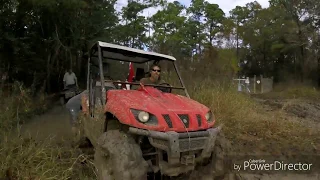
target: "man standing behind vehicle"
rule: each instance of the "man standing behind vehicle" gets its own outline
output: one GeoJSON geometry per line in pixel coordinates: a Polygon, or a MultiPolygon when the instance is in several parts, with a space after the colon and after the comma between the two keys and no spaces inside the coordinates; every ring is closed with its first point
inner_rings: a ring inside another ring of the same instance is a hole
{"type": "Polygon", "coordinates": [[[78,87],[77,78],[74,72],[72,72],[72,69],[69,69],[69,71],[65,73],[63,80],[64,84],[64,88],[75,86],[78,87]]]}

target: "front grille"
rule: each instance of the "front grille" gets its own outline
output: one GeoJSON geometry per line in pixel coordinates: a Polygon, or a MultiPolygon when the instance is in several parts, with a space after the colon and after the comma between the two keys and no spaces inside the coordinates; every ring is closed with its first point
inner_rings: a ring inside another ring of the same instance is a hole
{"type": "Polygon", "coordinates": [[[198,114],[195,116],[197,117],[198,125],[200,128],[202,124],[201,121],[202,123],[201,119],[201,115],[199,114],[198,114]]]}
{"type": "Polygon", "coordinates": [[[208,138],[206,137],[198,137],[194,138],[191,138],[177,139],[177,141],[173,141],[165,140],[154,138],[149,138],[151,145],[155,147],[166,151],[178,153],[179,152],[184,152],[191,151],[200,150],[204,149],[208,140],[208,138]]]}
{"type": "Polygon", "coordinates": [[[174,127],[172,125],[172,123],[170,117],[168,114],[164,114],[163,117],[165,120],[169,127],[170,128],[174,127]]]}
{"type": "Polygon", "coordinates": [[[149,138],[150,142],[152,145],[153,146],[160,149],[165,150],[169,150],[170,146],[170,145],[169,141],[164,140],[160,139],[150,138],[150,140],[149,138]]]}
{"type": "Polygon", "coordinates": [[[153,141],[154,143],[162,146],[167,147],[169,146],[169,142],[165,140],[157,139],[153,139],[153,141]]]}
{"type": "Polygon", "coordinates": [[[181,120],[184,124],[186,128],[189,128],[189,120],[190,122],[189,117],[187,114],[180,114],[178,115],[181,120]]]}
{"type": "Polygon", "coordinates": [[[202,138],[203,137],[199,138],[181,139],[179,141],[179,147],[181,152],[185,151],[194,150],[203,149],[205,145],[206,141],[207,138],[202,138]]]}

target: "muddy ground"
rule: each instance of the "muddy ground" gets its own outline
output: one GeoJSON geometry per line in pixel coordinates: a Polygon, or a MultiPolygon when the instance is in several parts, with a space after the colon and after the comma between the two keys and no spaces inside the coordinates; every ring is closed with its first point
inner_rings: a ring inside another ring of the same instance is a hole
{"type": "MultiPolygon", "coordinates": [[[[57,105],[45,114],[38,116],[34,118],[26,124],[22,125],[21,132],[23,136],[28,137],[31,135],[34,139],[43,140],[47,138],[53,138],[55,142],[66,145],[66,146],[70,145],[71,139],[70,125],[68,120],[69,116],[66,110],[61,106],[57,105]]],[[[291,121],[298,121],[303,122],[309,126],[310,128],[319,129],[320,125],[320,102],[301,100],[284,99],[280,100],[274,99],[267,99],[258,97],[254,97],[255,100],[259,102],[263,106],[265,111],[271,112],[276,111],[282,111],[286,114],[286,118],[291,121]]],[[[277,180],[280,179],[287,180],[291,179],[298,180],[320,180],[320,172],[311,174],[306,173],[302,174],[287,173],[282,172],[278,173],[268,174],[258,173],[254,174],[236,173],[230,173],[220,179],[231,180],[269,180],[273,179],[277,180]]],[[[195,178],[199,179],[208,180],[212,178],[206,176],[204,171],[200,171],[194,173],[195,178]]]]}
{"type": "Polygon", "coordinates": [[[37,116],[21,126],[21,135],[24,137],[32,137],[32,139],[40,140],[44,140],[48,138],[50,138],[55,142],[59,143],[63,143],[67,146],[70,142],[71,138],[71,127],[68,120],[69,120],[69,116],[67,111],[64,107],[60,106],[57,104],[45,114],[37,116]]]}
{"type": "Polygon", "coordinates": [[[269,99],[255,98],[255,100],[261,103],[265,110],[271,112],[275,111],[279,111],[279,110],[285,113],[287,117],[286,118],[287,120],[303,122],[306,125],[311,128],[319,129],[320,125],[320,101],[301,99],[269,99]]]}
{"type": "MultiPolygon", "coordinates": [[[[253,96],[253,99],[260,104],[261,104],[263,111],[267,112],[271,114],[275,113],[279,113],[283,114],[284,119],[289,121],[300,122],[307,126],[309,128],[314,130],[319,131],[320,125],[320,103],[318,100],[306,99],[293,99],[267,98],[264,96],[253,96]]],[[[306,152],[294,152],[298,154],[301,153],[308,153],[304,156],[302,156],[298,159],[303,159],[303,157],[306,157],[305,162],[311,161],[315,163],[315,165],[312,173],[306,171],[303,173],[298,174],[291,171],[292,172],[287,173],[279,171],[279,172],[267,174],[263,173],[248,174],[244,173],[230,173],[225,179],[249,180],[253,179],[258,180],[269,180],[273,179],[278,180],[278,179],[285,180],[320,180],[320,167],[319,169],[320,153],[319,155],[320,142],[314,145],[314,149],[310,150],[310,149],[306,152]]],[[[293,158],[283,155],[280,159],[286,162],[291,163],[296,162],[293,158]]],[[[269,144],[270,149],[278,143],[276,142],[269,144]]],[[[256,152],[258,154],[253,157],[259,157],[260,152],[256,152]]],[[[246,148],[250,148],[249,142],[246,148]]],[[[296,150],[288,150],[289,153],[296,150]]],[[[282,154],[287,154],[286,152],[282,152],[282,154]]],[[[263,160],[263,157],[269,157],[261,155],[263,160]]]]}

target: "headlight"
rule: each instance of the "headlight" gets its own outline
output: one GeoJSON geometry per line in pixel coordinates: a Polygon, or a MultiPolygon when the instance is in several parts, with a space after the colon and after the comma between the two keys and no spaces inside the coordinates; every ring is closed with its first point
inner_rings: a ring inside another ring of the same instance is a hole
{"type": "Polygon", "coordinates": [[[149,119],[149,113],[142,111],[140,113],[139,111],[138,118],[139,120],[144,123],[148,121],[149,119]]]}
{"type": "Polygon", "coordinates": [[[208,121],[210,117],[210,113],[208,112],[205,116],[206,120],[208,121]]]}
{"type": "Polygon", "coordinates": [[[208,122],[212,122],[214,118],[213,119],[213,115],[211,111],[207,112],[209,113],[206,113],[205,117],[208,122]]]}
{"type": "Polygon", "coordinates": [[[145,111],[134,109],[130,109],[131,112],[137,121],[146,125],[150,125],[155,126],[153,125],[158,125],[158,121],[156,117],[156,116],[151,113],[145,111]]]}

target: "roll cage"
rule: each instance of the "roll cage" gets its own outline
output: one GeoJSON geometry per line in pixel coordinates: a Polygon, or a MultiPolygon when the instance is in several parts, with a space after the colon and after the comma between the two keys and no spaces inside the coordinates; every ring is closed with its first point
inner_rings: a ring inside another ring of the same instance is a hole
{"type": "MultiPolygon", "coordinates": [[[[111,60],[126,62],[130,62],[140,64],[146,63],[152,61],[156,63],[160,61],[168,61],[172,63],[180,81],[181,87],[174,87],[170,86],[170,88],[175,89],[183,89],[187,97],[190,98],[189,94],[182,79],[176,63],[176,59],[171,56],[158,53],[145,51],[137,49],[104,42],[98,41],[90,48],[88,59],[87,80],[87,90],[90,90],[93,76],[92,75],[93,72],[91,67],[94,66],[98,68],[100,77],[100,82],[105,82],[104,71],[109,69],[104,65],[108,64],[108,59],[111,60]],[[93,58],[97,58],[98,62],[93,61],[93,58]]],[[[106,102],[106,90],[105,83],[101,83],[101,91],[102,105],[104,106],[106,102]]],[[[121,84],[140,85],[140,83],[132,82],[118,81],[108,80],[111,82],[121,84]]],[[[163,87],[167,87],[169,86],[157,85],[146,85],[144,86],[163,87]]]]}

